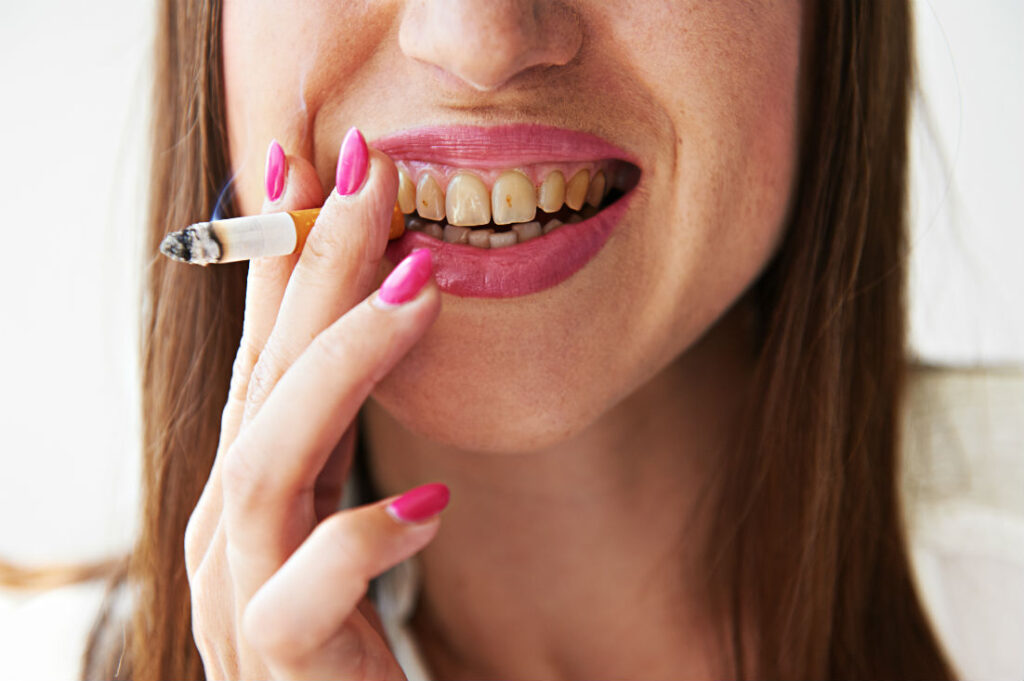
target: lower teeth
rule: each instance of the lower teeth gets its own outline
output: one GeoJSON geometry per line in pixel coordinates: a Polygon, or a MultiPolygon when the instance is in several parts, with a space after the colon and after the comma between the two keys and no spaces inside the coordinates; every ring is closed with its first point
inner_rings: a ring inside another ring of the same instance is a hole
{"type": "Polygon", "coordinates": [[[542,221],[537,221],[500,226],[493,225],[471,228],[427,220],[415,215],[406,215],[406,229],[412,231],[420,231],[436,239],[449,243],[465,244],[479,248],[500,248],[525,242],[547,234],[565,224],[574,224],[591,217],[599,211],[592,206],[585,206],[581,212],[571,212],[562,219],[552,216],[544,217],[542,221]]]}

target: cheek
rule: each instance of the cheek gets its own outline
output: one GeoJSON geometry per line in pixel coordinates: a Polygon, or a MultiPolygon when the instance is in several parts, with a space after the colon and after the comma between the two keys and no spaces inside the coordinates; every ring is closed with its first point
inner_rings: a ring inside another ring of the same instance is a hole
{"type": "MultiPolygon", "coordinates": [[[[655,209],[668,217],[663,231],[669,244],[663,246],[660,296],[684,302],[697,324],[709,324],[733,303],[763,270],[781,239],[789,207],[795,172],[801,13],[800,3],[721,3],[708,4],[690,15],[691,29],[701,36],[699,40],[680,37],[686,47],[676,62],[658,74],[646,74],[651,83],[675,82],[677,87],[660,87],[659,98],[674,111],[675,147],[671,166],[662,168],[665,200],[655,209]],[[671,79],[664,78],[666,71],[674,74],[671,79]]],[[[647,258],[658,259],[652,248],[647,258]]]]}
{"type": "MultiPolygon", "coordinates": [[[[289,155],[301,155],[313,161],[315,116],[326,99],[350,86],[354,73],[380,43],[388,26],[387,13],[393,11],[381,3],[345,3],[342,9],[334,0],[306,0],[298,3],[225,1],[222,13],[222,34],[224,89],[231,165],[234,171],[234,194],[242,214],[259,213],[264,196],[263,181],[265,154],[270,141],[276,138],[289,155]]],[[[328,187],[330,176],[321,178],[328,187]]]]}

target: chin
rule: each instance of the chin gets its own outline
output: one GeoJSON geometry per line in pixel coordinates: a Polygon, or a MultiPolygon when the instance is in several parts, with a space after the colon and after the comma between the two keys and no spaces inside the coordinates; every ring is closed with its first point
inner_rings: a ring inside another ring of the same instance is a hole
{"type": "Polygon", "coordinates": [[[601,399],[603,386],[581,385],[578,377],[591,377],[583,362],[568,367],[563,355],[541,356],[511,349],[514,345],[496,340],[494,345],[506,348],[507,352],[494,354],[507,358],[501,362],[481,353],[453,354],[449,348],[461,346],[446,341],[445,325],[440,322],[375,388],[371,398],[401,426],[413,434],[459,450],[495,453],[520,453],[544,450],[572,438],[594,422],[611,400],[601,399]]]}

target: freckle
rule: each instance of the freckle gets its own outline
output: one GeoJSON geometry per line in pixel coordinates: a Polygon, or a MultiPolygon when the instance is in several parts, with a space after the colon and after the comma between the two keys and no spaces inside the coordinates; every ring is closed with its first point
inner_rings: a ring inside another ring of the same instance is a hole
{"type": "Polygon", "coordinates": [[[511,195],[506,195],[506,202],[509,207],[511,207],[511,195]]]}

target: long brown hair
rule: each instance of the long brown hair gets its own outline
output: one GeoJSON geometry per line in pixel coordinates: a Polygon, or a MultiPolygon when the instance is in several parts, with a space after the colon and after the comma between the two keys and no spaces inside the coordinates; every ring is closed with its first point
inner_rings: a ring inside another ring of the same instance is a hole
{"type": "MultiPolygon", "coordinates": [[[[911,59],[908,0],[807,2],[799,174],[787,236],[777,256],[755,288],[763,323],[755,391],[759,408],[749,414],[741,445],[723,464],[716,579],[732,618],[736,674],[767,678],[951,678],[951,672],[922,609],[911,576],[898,496],[899,428],[905,369],[904,323],[906,142],[911,59]]],[[[156,260],[148,264],[143,328],[144,494],[142,529],[128,571],[135,609],[126,650],[107,661],[96,659],[105,619],[100,619],[86,655],[86,669],[141,680],[203,678],[202,662],[192,639],[189,592],[183,557],[184,528],[210,471],[217,444],[220,414],[241,329],[246,266],[224,266],[201,271],[156,260]]],[[[153,253],[165,232],[210,215],[229,174],[220,55],[220,0],[163,0],[159,19],[151,205],[146,252],[153,253]]]]}

